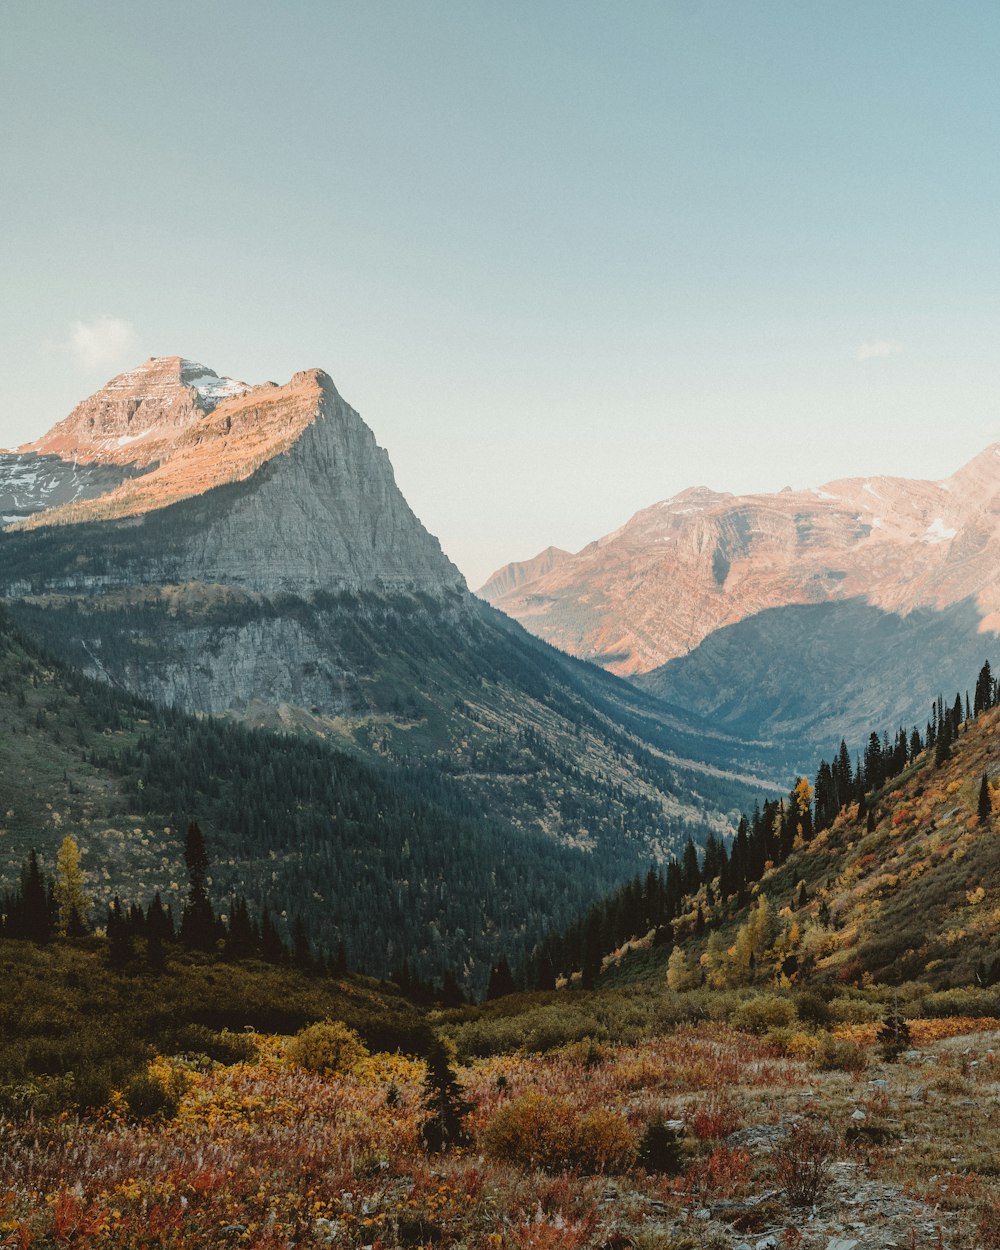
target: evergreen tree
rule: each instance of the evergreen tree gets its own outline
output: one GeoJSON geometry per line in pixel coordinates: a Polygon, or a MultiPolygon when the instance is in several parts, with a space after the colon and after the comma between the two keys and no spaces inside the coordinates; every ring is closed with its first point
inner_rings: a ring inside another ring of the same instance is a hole
{"type": "Polygon", "coordinates": [[[978,800],[977,812],[981,826],[988,827],[992,825],[992,805],[991,792],[987,775],[984,771],[982,777],[978,800]]]}
{"type": "Polygon", "coordinates": [[[215,917],[207,891],[207,872],[209,861],[204,839],[197,822],[192,822],[188,828],[185,842],[184,857],[189,877],[188,901],[183,914],[181,924],[181,940],[189,949],[209,951],[215,947],[216,929],[215,917]]]}
{"type": "Polygon", "coordinates": [[[108,908],[107,914],[106,931],[108,942],[108,956],[110,965],[113,969],[121,971],[129,964],[134,956],[133,934],[127,922],[119,897],[116,895],[108,908]]]}
{"type": "Polygon", "coordinates": [[[292,933],[292,961],[294,966],[304,971],[312,971],[313,965],[313,958],[307,929],[304,920],[298,915],[294,918],[292,933]]]}
{"type": "Polygon", "coordinates": [[[273,964],[280,964],[284,962],[287,956],[286,948],[282,939],[271,918],[269,910],[265,907],[261,915],[260,938],[260,948],[261,958],[266,962],[273,964]]]}
{"type": "Polygon", "coordinates": [[[12,904],[8,920],[8,932],[10,936],[25,939],[42,944],[49,942],[55,927],[55,920],[52,896],[41,871],[36,851],[32,849],[21,873],[20,888],[12,904]]]}
{"type": "Polygon", "coordinates": [[[984,664],[977,678],[974,693],[973,711],[976,716],[991,708],[994,703],[994,684],[990,665],[988,659],[984,664]]]}
{"type": "Polygon", "coordinates": [[[501,956],[500,960],[491,968],[486,996],[487,1000],[497,999],[514,993],[516,989],[513,976],[508,962],[505,956],[501,956]]]}
{"type": "Polygon", "coordinates": [[[696,893],[701,882],[701,872],[696,848],[691,837],[688,838],[684,848],[682,869],[683,873],[683,886],[685,894],[692,895],[696,893]]]}
{"type": "Polygon", "coordinates": [[[911,1035],[909,1026],[898,1007],[898,1002],[894,1002],[878,1031],[877,1036],[883,1058],[888,1062],[893,1062],[911,1046],[911,1035]]]}
{"type": "Polygon", "coordinates": [[[952,734],[951,716],[943,716],[939,722],[935,748],[935,767],[940,767],[951,758],[952,734]]]}
{"type": "Polygon", "coordinates": [[[259,942],[257,930],[250,916],[247,902],[245,898],[238,896],[233,899],[228,923],[224,948],[226,958],[236,960],[253,958],[257,953],[259,942]]]}
{"type": "Polygon", "coordinates": [[[424,1116],[420,1126],[420,1136],[425,1149],[430,1152],[438,1152],[471,1144],[471,1139],[465,1125],[465,1119],[472,1106],[464,1097],[443,1044],[435,1038],[427,1058],[428,1071],[424,1083],[424,1094],[421,1104],[424,1116]]]}

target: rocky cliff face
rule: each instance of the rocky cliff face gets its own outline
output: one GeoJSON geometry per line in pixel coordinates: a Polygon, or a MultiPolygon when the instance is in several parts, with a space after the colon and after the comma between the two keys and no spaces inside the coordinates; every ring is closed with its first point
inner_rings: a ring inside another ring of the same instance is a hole
{"type": "Polygon", "coordinates": [[[23,525],[30,529],[102,524],[101,560],[91,573],[71,542],[72,557],[64,568],[53,567],[46,589],[83,589],[90,574],[96,586],[199,582],[235,586],[260,593],[407,589],[439,594],[464,590],[464,580],[409,508],[396,485],[389,459],[359,415],[340,397],[331,379],[319,369],[298,373],[286,386],[233,384],[174,356],[117,378],[22,455],[9,457],[12,472],[38,460],[39,450],[51,464],[70,465],[54,451],[115,458],[113,465],[94,460],[86,469],[92,489],[63,504],[55,494],[50,507],[34,507],[23,525]],[[98,491],[95,476],[103,469],[108,490],[98,491]],[[151,542],[136,527],[157,531],[151,542]],[[116,436],[120,428],[136,433],[116,436]]]}
{"type": "Polygon", "coordinates": [[[533,632],[573,654],[591,658],[622,675],[642,674],[694,649],[713,632],[774,608],[855,600],[902,616],[918,608],[940,610],[971,599],[985,631],[1000,626],[1000,447],[992,446],[950,478],[935,482],[883,477],[832,482],[819,489],[737,497],[698,487],[637,513],[626,525],[569,557],[501,569],[480,593],[533,632]]]}
{"type": "Polygon", "coordinates": [[[120,376],[29,449],[7,457],[11,474],[26,482],[40,460],[76,486],[37,492],[0,533],[0,592],[15,619],[47,650],[111,685],[178,708],[326,735],[385,764],[419,771],[428,787],[459,788],[462,803],[512,831],[545,835],[628,865],[675,850],[689,832],[719,831],[753,784],[746,774],[769,763],[729,737],[659,718],[651,698],[595,669],[587,674],[470,595],[461,575],[410,509],[396,485],[387,453],[322,370],[303,371],[286,383],[247,387],[172,356],[120,376]]]}

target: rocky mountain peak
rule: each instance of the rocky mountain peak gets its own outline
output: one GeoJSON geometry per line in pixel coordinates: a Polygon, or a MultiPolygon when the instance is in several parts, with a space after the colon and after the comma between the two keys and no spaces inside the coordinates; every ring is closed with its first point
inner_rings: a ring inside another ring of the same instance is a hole
{"type": "Polygon", "coordinates": [[[53,455],[78,461],[141,465],[163,458],[164,450],[180,433],[215,410],[221,402],[249,391],[248,384],[221,376],[200,363],[177,356],[152,357],[135,368],[118,375],[81,403],[62,421],[41,438],[22,447],[18,451],[53,455]]]}

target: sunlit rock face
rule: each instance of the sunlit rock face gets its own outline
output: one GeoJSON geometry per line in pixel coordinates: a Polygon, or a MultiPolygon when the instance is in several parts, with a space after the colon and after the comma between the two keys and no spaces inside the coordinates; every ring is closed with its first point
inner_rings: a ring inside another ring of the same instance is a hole
{"type": "MultiPolygon", "coordinates": [[[[223,584],[261,593],[401,589],[440,593],[464,590],[464,580],[412,512],[396,486],[390,460],[360,416],[342,399],[328,375],[317,369],[299,372],[285,385],[246,386],[179,357],[157,358],[112,380],[40,440],[0,459],[0,499],[9,525],[15,529],[117,523],[104,537],[123,558],[105,563],[94,584],[166,582],[223,584]],[[159,547],[133,535],[136,525],[162,530],[168,516],[170,524],[159,547]]],[[[74,567],[54,571],[48,590],[58,590],[61,576],[77,589],[87,572],[77,560],[74,567]]]]}
{"type": "Polygon", "coordinates": [[[716,630],[777,607],[855,600],[902,616],[918,608],[943,609],[972,599],[985,631],[1000,624],[1000,445],[991,446],[951,477],[937,482],[885,477],[841,480],[810,490],[738,497],[696,487],[635,514],[623,527],[573,554],[549,550],[534,560],[500,569],[478,593],[536,634],[575,655],[589,658],[622,675],[641,675],[691,651],[716,630]]]}

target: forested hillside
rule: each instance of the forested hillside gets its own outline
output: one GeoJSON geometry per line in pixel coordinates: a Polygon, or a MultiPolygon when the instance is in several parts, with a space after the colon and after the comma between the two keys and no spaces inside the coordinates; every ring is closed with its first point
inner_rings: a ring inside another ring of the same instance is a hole
{"type": "MultiPolygon", "coordinates": [[[[50,871],[57,846],[68,832],[79,840],[91,893],[101,906],[114,894],[145,905],[157,890],[175,903],[185,889],[181,853],[183,831],[192,818],[201,822],[211,854],[210,889],[219,910],[238,891],[258,910],[266,904],[284,927],[301,916],[316,944],[332,951],[342,942],[352,966],[383,973],[404,960],[425,976],[448,968],[478,983],[500,948],[515,955],[553,925],[564,925],[586,903],[633,872],[648,848],[610,839],[589,850],[573,849],[529,829],[516,831],[441,771],[366,763],[313,736],[271,732],[156,707],[77,673],[44,655],[5,619],[0,620],[0,694],[4,727],[0,740],[0,871],[10,884],[32,846],[50,871]]],[[[583,787],[573,799],[585,820],[594,800],[583,787]]]]}
{"type": "Polygon", "coordinates": [[[971,684],[970,694],[930,702],[926,723],[893,734],[872,732],[855,753],[843,741],[832,761],[820,761],[813,783],[800,777],[786,798],[767,801],[742,820],[731,845],[711,839],[701,855],[690,842],[677,862],[636,879],[590,909],[563,933],[550,935],[535,951],[527,969],[528,984],[543,987],[567,976],[594,985],[602,971],[611,981],[669,973],[675,988],[752,984],[859,983],[870,977],[889,984],[918,979],[939,988],[968,985],[991,986],[1000,981],[1000,833],[998,829],[1000,757],[998,687],[987,662],[971,684]]]}

